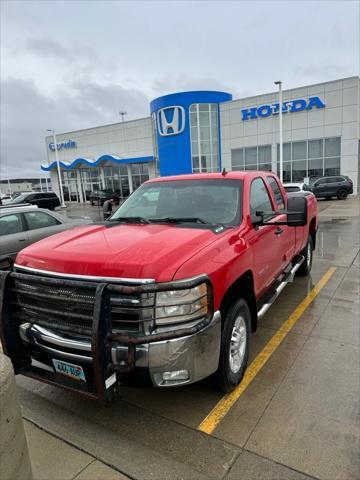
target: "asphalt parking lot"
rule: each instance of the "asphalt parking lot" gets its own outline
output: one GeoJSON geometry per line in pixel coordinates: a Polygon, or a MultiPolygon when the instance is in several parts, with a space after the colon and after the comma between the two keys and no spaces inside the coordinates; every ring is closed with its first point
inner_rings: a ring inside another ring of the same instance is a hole
{"type": "MultiPolygon", "coordinates": [[[[108,408],[74,394],[19,376],[17,380],[33,465],[35,478],[119,479],[129,477],[135,479],[269,479],[359,479],[359,196],[343,201],[319,201],[320,223],[312,273],[308,278],[298,277],[283,293],[261,322],[257,332],[252,337],[250,367],[243,387],[232,397],[223,397],[208,380],[192,386],[170,390],[122,387],[120,398],[108,408]]],[[[99,207],[73,206],[67,209],[67,215],[91,215],[96,220],[100,219],[99,207]]]]}

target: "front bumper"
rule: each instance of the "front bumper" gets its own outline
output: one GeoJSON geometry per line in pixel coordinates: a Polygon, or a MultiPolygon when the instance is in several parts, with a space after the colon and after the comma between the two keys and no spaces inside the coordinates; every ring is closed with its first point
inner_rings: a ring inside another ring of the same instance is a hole
{"type": "MultiPolygon", "coordinates": [[[[79,392],[107,403],[111,400],[118,384],[126,378],[132,378],[146,371],[155,387],[169,387],[196,382],[212,374],[217,370],[220,352],[221,322],[220,312],[213,313],[212,300],[212,287],[208,278],[204,275],[177,282],[176,286],[186,289],[204,282],[208,284],[209,314],[195,321],[167,330],[144,331],[134,334],[124,330],[113,330],[111,308],[112,297],[116,294],[121,301],[128,295],[145,295],[145,306],[141,307],[143,323],[148,325],[151,309],[148,305],[156,291],[174,289],[174,281],[166,284],[120,285],[54,278],[13,272],[0,272],[1,287],[0,294],[0,333],[5,353],[11,358],[16,373],[20,373],[51,384],[79,392]],[[85,384],[54,371],[53,359],[83,368],[86,380],[85,384]],[[88,307],[89,302],[93,302],[92,315],[78,306],[88,307]],[[65,310],[72,301],[78,310],[65,310]]],[[[138,297],[131,297],[133,302],[138,297]]]]}
{"type": "MultiPolygon", "coordinates": [[[[170,387],[193,383],[209,376],[217,370],[220,351],[221,323],[221,317],[219,312],[215,312],[209,324],[194,334],[171,339],[146,343],[140,343],[135,346],[134,359],[134,365],[131,372],[131,377],[136,377],[137,373],[147,371],[155,387],[170,387]],[[163,374],[172,372],[172,380],[164,379],[163,374]],[[175,372],[187,372],[187,375],[183,373],[178,380],[175,372]]],[[[53,358],[80,365],[90,366],[93,362],[91,346],[91,342],[89,338],[71,335],[59,334],[35,324],[25,323],[19,326],[20,337],[24,345],[30,349],[32,358],[50,366],[53,358]]],[[[111,346],[111,357],[113,369],[119,371],[119,378],[121,383],[121,370],[128,366],[128,346],[119,342],[113,342],[111,346]]]]}

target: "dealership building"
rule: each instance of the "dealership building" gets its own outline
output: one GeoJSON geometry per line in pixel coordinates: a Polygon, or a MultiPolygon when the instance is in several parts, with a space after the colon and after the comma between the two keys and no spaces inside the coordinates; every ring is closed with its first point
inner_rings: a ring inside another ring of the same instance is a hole
{"type": "MultiPolygon", "coordinates": [[[[146,180],[158,176],[203,172],[217,172],[223,170],[271,170],[279,174],[279,92],[275,92],[233,100],[231,93],[212,91],[192,91],[170,94],[157,98],[150,103],[149,117],[60,134],[56,138],[61,172],[61,179],[68,201],[83,202],[88,200],[91,192],[100,189],[110,189],[125,197],[146,180]]],[[[353,180],[355,193],[360,189],[359,173],[360,153],[359,149],[360,127],[360,81],[359,77],[350,77],[283,91],[282,113],[283,125],[283,182],[300,182],[306,177],[328,175],[347,175],[353,180]]],[[[58,183],[55,146],[51,135],[46,140],[48,163],[40,167],[50,173],[54,190],[58,192],[58,183]]]]}

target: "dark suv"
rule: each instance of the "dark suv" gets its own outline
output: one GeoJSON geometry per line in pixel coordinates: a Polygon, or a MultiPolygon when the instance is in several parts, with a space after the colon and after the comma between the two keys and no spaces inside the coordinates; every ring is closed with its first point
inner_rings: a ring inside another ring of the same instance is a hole
{"type": "Polygon", "coordinates": [[[345,200],[349,194],[353,194],[353,183],[348,176],[331,176],[318,178],[311,181],[307,189],[312,192],[316,197],[322,197],[328,199],[332,197],[336,197],[341,200],[345,200]]]}
{"type": "Polygon", "coordinates": [[[55,193],[51,192],[27,192],[29,193],[24,193],[18,196],[7,204],[9,205],[24,204],[28,203],[29,204],[36,205],[40,208],[44,208],[46,209],[53,210],[60,205],[59,199],[55,193]]]}

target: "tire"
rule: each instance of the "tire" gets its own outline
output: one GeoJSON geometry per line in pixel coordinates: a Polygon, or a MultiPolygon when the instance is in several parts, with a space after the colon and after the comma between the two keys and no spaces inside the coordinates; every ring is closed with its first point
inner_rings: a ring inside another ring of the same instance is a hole
{"type": "Polygon", "coordinates": [[[247,302],[243,299],[239,299],[231,305],[226,314],[222,331],[220,357],[219,362],[219,366],[215,376],[218,387],[225,393],[233,390],[241,381],[244,375],[248,361],[250,345],[251,323],[251,314],[247,302]],[[237,346],[235,343],[235,335],[236,339],[237,346]]]}
{"type": "Polygon", "coordinates": [[[91,206],[94,206],[94,202],[91,200],[90,202],[91,206]]]}
{"type": "Polygon", "coordinates": [[[311,235],[310,236],[309,234],[307,243],[303,250],[301,251],[300,255],[303,255],[305,258],[304,262],[301,265],[297,271],[297,274],[302,276],[306,276],[310,274],[312,266],[313,256],[313,241],[311,235]]]}
{"type": "Polygon", "coordinates": [[[348,196],[348,192],[344,189],[340,189],[337,193],[337,198],[340,200],[346,200],[347,196],[348,196]]]}

